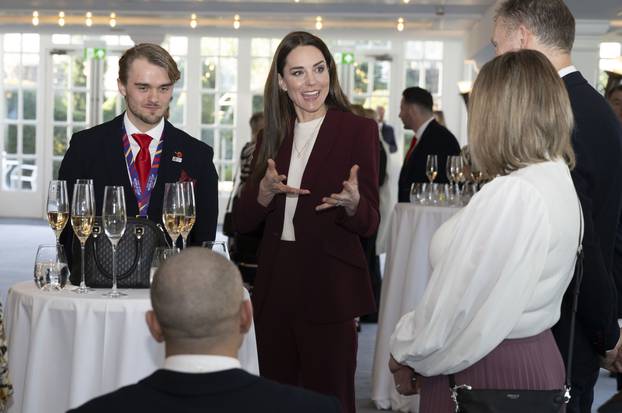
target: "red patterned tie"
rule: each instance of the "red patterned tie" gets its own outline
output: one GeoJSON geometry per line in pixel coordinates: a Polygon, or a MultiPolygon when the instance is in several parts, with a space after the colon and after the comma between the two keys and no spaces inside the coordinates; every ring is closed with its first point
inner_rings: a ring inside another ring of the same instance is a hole
{"type": "Polygon", "coordinates": [[[151,159],[149,149],[149,145],[152,139],[149,135],[145,134],[136,133],[132,134],[132,135],[136,142],[140,145],[140,149],[134,163],[138,174],[141,185],[141,189],[144,193],[146,186],[148,177],[151,167],[151,159]]]}
{"type": "Polygon", "coordinates": [[[405,157],[405,160],[408,160],[416,144],[417,140],[416,136],[413,136],[409,149],[405,157]]]}

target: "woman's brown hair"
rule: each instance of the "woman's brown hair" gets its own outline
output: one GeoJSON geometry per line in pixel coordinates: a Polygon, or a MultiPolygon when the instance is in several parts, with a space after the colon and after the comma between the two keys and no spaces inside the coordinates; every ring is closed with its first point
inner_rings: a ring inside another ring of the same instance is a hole
{"type": "Polygon", "coordinates": [[[264,120],[265,124],[262,135],[263,136],[251,178],[253,182],[258,183],[265,174],[268,159],[274,159],[282,143],[291,130],[296,117],[294,107],[286,92],[279,87],[278,76],[282,76],[287,57],[291,51],[300,46],[312,46],[317,48],[322,54],[328,68],[329,80],[329,91],[325,104],[330,108],[336,108],[343,111],[349,111],[349,102],[339,84],[335,62],[325,43],[318,37],[306,32],[298,31],[290,33],[283,38],[276,50],[265,86],[264,95],[264,120]]]}
{"type": "Polygon", "coordinates": [[[469,101],[469,144],[473,159],[482,172],[489,176],[504,175],[531,164],[557,159],[564,159],[572,169],[576,159],[570,142],[574,120],[567,92],[557,72],[547,58],[541,52],[530,50],[522,50],[507,53],[497,57],[483,66],[475,82],[469,101]]]}

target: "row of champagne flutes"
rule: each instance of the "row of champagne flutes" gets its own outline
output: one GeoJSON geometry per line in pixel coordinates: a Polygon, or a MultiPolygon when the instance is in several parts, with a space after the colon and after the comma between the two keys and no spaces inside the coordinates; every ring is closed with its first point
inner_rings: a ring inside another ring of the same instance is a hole
{"type": "MultiPolygon", "coordinates": [[[[59,238],[66,224],[70,219],[73,231],[80,243],[81,251],[81,285],[72,291],[83,294],[93,291],[85,285],[85,248],[86,242],[92,233],[95,220],[96,211],[94,187],[92,179],[77,179],[74,185],[70,210],[69,206],[67,188],[67,182],[62,180],[54,180],[50,182],[48,191],[47,210],[48,222],[55,233],[59,254],[63,252],[59,244],[59,238]]],[[[124,190],[122,186],[106,186],[104,192],[104,200],[102,210],[102,224],[104,231],[112,246],[112,268],[113,284],[111,290],[103,295],[115,298],[126,294],[117,289],[115,253],[117,246],[125,231],[127,219],[125,201],[124,190]]]]}
{"type": "Polygon", "coordinates": [[[457,206],[465,205],[471,197],[478,191],[480,182],[482,181],[482,174],[472,162],[466,162],[462,155],[452,156],[448,156],[445,167],[445,173],[450,185],[440,186],[433,183],[439,173],[438,164],[438,155],[432,154],[427,156],[426,165],[426,175],[429,181],[429,185],[421,184],[413,184],[411,192],[411,202],[418,202],[424,204],[447,204],[457,206]]]}
{"type": "MultiPolygon", "coordinates": [[[[57,250],[61,255],[62,249],[59,245],[59,238],[70,217],[73,230],[80,242],[81,250],[81,284],[74,291],[78,293],[87,293],[92,290],[85,285],[85,248],[86,242],[92,232],[96,213],[94,187],[91,179],[80,179],[75,182],[70,215],[67,194],[67,186],[66,181],[57,180],[50,182],[48,193],[47,212],[48,222],[56,234],[57,250]]],[[[196,212],[193,182],[165,183],[165,191],[162,218],[168,233],[174,243],[181,234],[185,248],[187,238],[196,219],[196,212]]],[[[102,211],[102,223],[104,231],[112,246],[112,290],[104,295],[114,298],[127,295],[117,289],[116,254],[116,249],[126,229],[127,219],[124,191],[123,186],[105,186],[104,201],[102,211]]]]}

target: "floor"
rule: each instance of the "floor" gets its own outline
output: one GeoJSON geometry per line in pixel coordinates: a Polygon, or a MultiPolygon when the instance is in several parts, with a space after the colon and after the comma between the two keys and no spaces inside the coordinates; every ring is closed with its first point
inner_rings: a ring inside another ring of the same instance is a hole
{"type": "MultiPolygon", "coordinates": [[[[10,286],[17,282],[32,279],[32,272],[36,251],[39,244],[54,243],[53,233],[43,220],[17,220],[0,218],[0,300],[6,303],[6,295],[10,286]]],[[[356,377],[357,413],[366,413],[377,412],[370,401],[371,387],[371,372],[376,332],[376,326],[372,324],[364,324],[359,337],[358,363],[356,377]]],[[[615,392],[615,379],[609,377],[607,372],[602,371],[596,387],[594,407],[593,412],[615,392]]]]}

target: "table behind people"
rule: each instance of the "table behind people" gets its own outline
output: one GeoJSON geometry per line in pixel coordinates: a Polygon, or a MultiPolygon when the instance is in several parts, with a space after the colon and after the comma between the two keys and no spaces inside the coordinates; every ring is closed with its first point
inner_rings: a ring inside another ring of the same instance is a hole
{"type": "MultiPolygon", "coordinates": [[[[134,289],[128,297],[110,299],[102,296],[99,289],[88,295],[78,295],[70,291],[54,292],[45,292],[38,290],[33,282],[23,282],[10,287],[6,309],[7,338],[10,344],[9,361],[11,368],[11,380],[16,384],[10,413],[64,412],[104,393],[135,382],[156,370],[164,362],[164,346],[151,338],[145,320],[145,312],[152,308],[148,289],[134,289]]],[[[254,325],[252,325],[241,346],[238,355],[242,368],[254,374],[259,374],[254,325]]]]}
{"type": "Polygon", "coordinates": [[[391,216],[387,246],[387,253],[384,273],[372,374],[372,399],[377,409],[418,412],[418,397],[402,396],[396,392],[390,371],[386,368],[390,355],[389,341],[392,333],[400,318],[418,304],[427,285],[431,270],[428,254],[429,246],[433,235],[442,224],[460,209],[456,207],[438,206],[427,206],[409,203],[397,203],[391,216]]]}

